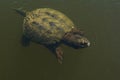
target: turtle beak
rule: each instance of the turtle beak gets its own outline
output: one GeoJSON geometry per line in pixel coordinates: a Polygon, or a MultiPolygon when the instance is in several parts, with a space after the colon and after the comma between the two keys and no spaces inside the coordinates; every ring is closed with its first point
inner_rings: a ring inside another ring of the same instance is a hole
{"type": "Polygon", "coordinates": [[[86,44],[88,45],[87,46],[89,47],[90,46],[90,42],[86,44]]]}
{"type": "Polygon", "coordinates": [[[90,47],[88,46],[90,46],[90,42],[87,38],[83,37],[82,38],[78,40],[78,41],[80,48],[90,47]]]}

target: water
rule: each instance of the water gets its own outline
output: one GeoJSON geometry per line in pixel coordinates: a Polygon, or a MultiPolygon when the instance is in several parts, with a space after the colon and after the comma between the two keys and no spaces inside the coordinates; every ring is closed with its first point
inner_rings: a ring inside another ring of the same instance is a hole
{"type": "Polygon", "coordinates": [[[119,73],[120,75],[120,35],[120,26],[120,22],[119,24],[120,18],[120,1],[116,0],[62,0],[34,0],[36,1],[28,0],[17,0],[19,1],[11,0],[1,0],[0,3],[0,37],[1,35],[0,42],[0,80],[120,80],[119,73]],[[20,43],[20,39],[22,35],[22,28],[23,18],[17,14],[11,9],[15,7],[19,7],[23,8],[27,10],[32,10],[41,7],[48,7],[56,9],[64,13],[69,17],[72,19],[75,24],[86,32],[86,36],[90,39],[91,43],[91,47],[79,50],[76,50],[71,48],[64,45],[61,46],[64,52],[64,60],[62,65],[58,64],[56,59],[55,57],[49,50],[42,46],[37,44],[33,43],[28,47],[23,47],[20,43]]]}

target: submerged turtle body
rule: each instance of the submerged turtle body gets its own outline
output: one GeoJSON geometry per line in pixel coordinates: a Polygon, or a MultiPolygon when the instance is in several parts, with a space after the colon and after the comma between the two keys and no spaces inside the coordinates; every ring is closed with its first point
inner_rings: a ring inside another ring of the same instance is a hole
{"type": "Polygon", "coordinates": [[[60,44],[64,44],[74,48],[76,49],[83,48],[90,46],[90,43],[88,39],[83,35],[82,31],[75,27],[74,26],[73,22],[66,16],[62,13],[56,10],[48,8],[41,8],[28,12],[22,11],[24,10],[15,9],[15,11],[23,16],[24,16],[23,30],[23,34],[22,41],[23,45],[28,45],[30,41],[35,42],[39,44],[41,44],[48,48],[48,49],[54,53],[57,58],[58,62],[61,63],[62,63],[63,57],[63,53],[60,47],[60,44]]]}
{"type": "Polygon", "coordinates": [[[72,21],[62,13],[56,10],[48,8],[39,8],[41,9],[37,9],[30,12],[26,13],[26,17],[24,19],[23,30],[25,35],[29,38],[31,38],[31,40],[37,42],[37,43],[46,44],[53,44],[57,42],[61,42],[60,41],[63,37],[66,34],[64,33],[70,32],[73,27],[74,29],[74,25],[72,21]]]}

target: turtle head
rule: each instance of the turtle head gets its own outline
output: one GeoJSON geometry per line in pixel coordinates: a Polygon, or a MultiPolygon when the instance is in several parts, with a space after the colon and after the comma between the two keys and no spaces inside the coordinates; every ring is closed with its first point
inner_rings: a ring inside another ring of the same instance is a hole
{"type": "Polygon", "coordinates": [[[72,47],[76,49],[83,48],[90,46],[90,42],[83,34],[79,33],[69,32],[71,33],[66,33],[63,40],[64,44],[65,44],[72,47]]]}

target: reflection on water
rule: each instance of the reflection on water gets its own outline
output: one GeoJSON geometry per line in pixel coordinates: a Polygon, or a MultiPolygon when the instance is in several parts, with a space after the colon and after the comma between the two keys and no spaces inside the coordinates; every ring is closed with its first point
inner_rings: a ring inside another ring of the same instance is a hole
{"type": "Polygon", "coordinates": [[[0,80],[39,80],[73,80],[120,80],[119,73],[120,75],[120,68],[119,70],[120,64],[120,52],[119,48],[120,38],[119,36],[120,32],[120,22],[119,24],[120,18],[120,8],[119,1],[117,0],[75,0],[77,1],[71,0],[34,0],[36,1],[28,0],[21,0],[17,1],[13,0],[1,0],[0,3],[0,36],[1,36],[0,41],[0,80]],[[61,45],[63,49],[64,53],[64,61],[62,65],[58,64],[55,58],[48,49],[40,45],[32,43],[29,47],[24,47],[20,44],[20,40],[22,35],[22,28],[23,18],[17,14],[11,9],[15,7],[16,8],[20,7],[25,9],[28,10],[32,10],[36,8],[43,7],[48,7],[56,9],[64,13],[73,20],[74,23],[79,27],[85,31],[86,35],[90,40],[92,43],[91,47],[85,48],[86,49],[76,50],[71,48],[63,45],[61,45]]]}

